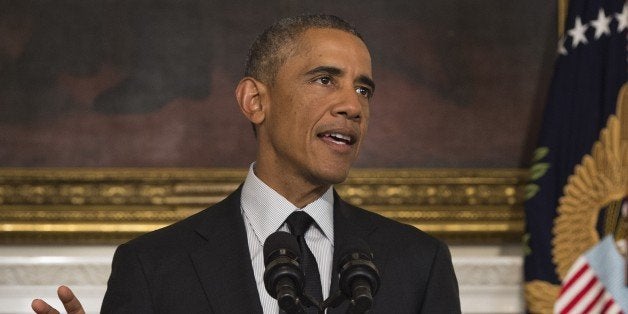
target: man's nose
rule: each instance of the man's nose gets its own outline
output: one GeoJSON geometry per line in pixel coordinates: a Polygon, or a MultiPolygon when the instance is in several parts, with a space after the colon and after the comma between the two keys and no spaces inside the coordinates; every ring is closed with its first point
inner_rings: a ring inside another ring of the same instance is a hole
{"type": "Polygon", "coordinates": [[[362,118],[362,113],[364,102],[368,101],[357,93],[355,88],[347,88],[342,91],[342,96],[340,100],[333,109],[334,111],[334,115],[341,115],[350,120],[358,120],[362,118]]]}

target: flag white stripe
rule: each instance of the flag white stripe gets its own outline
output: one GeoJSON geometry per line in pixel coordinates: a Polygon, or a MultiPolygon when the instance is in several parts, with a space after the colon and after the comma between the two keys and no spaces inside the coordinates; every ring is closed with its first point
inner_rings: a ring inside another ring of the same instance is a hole
{"type": "Polygon", "coordinates": [[[610,296],[605,290],[603,294],[600,298],[592,308],[591,307],[590,313],[600,313],[602,309],[603,306],[608,299],[609,295],[610,296]]]}
{"type": "Polygon", "coordinates": [[[584,256],[580,256],[574,263],[571,267],[570,270],[565,278],[564,277],[563,283],[569,282],[581,268],[588,264],[584,256]]]}
{"type": "Polygon", "coordinates": [[[571,312],[576,313],[584,313],[584,311],[599,293],[600,291],[604,290],[604,288],[602,284],[598,281],[582,296],[582,297],[571,310],[571,312]]]}
{"type": "MultiPolygon", "coordinates": [[[[571,302],[572,298],[573,291],[570,286],[566,290],[564,286],[558,299],[555,303],[554,308],[554,313],[559,313],[571,302]]],[[[581,268],[586,265],[575,265],[578,264],[584,264],[582,263],[577,263],[583,258],[579,258],[569,272],[563,283],[569,282],[575,275],[575,274],[579,272],[581,268]]]]}
{"type": "Polygon", "coordinates": [[[570,287],[561,294],[555,305],[555,308],[558,309],[557,313],[559,313],[572,302],[572,301],[585,287],[591,279],[595,278],[594,274],[593,274],[590,269],[583,273],[570,287]]]}
{"type": "Polygon", "coordinates": [[[621,308],[620,308],[618,304],[613,301],[612,305],[607,309],[606,313],[611,314],[618,314],[623,313],[621,308]]]}

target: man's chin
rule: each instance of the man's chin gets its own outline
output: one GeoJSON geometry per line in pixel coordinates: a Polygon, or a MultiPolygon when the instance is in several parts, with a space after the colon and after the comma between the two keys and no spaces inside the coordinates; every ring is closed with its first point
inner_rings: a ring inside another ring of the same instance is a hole
{"type": "Polygon", "coordinates": [[[326,169],[320,173],[319,173],[317,177],[321,184],[327,185],[331,185],[338,184],[343,182],[347,179],[349,172],[349,167],[345,168],[338,168],[326,169]]]}

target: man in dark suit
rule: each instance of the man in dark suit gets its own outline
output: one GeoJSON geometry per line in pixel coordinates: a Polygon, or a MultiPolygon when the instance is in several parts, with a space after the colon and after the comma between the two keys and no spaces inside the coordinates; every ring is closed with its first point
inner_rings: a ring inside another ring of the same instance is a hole
{"type": "MultiPolygon", "coordinates": [[[[295,212],[305,212],[314,221],[303,237],[315,258],[323,299],[338,290],[337,268],[342,248],[355,237],[363,239],[371,249],[381,277],[381,284],[374,299],[373,313],[460,313],[457,284],[448,249],[443,243],[418,230],[348,204],[339,198],[332,186],[345,180],[365,134],[369,118],[369,105],[375,87],[372,77],[370,54],[361,37],[352,26],[337,17],[316,15],[284,19],[267,29],[255,42],[250,50],[245,75],[236,88],[236,98],[243,114],[253,123],[258,143],[258,153],[244,184],[220,203],[173,225],[147,234],[120,246],[114,256],[111,275],[101,311],[107,313],[277,313],[277,304],[264,289],[262,274],[264,269],[261,249],[270,232],[290,229],[284,222],[295,212]]],[[[83,311],[69,289],[61,287],[60,296],[68,311],[83,311]]],[[[34,300],[32,309],[43,314],[51,308],[41,300],[34,300]]],[[[342,306],[328,312],[346,313],[346,301],[342,306]]]]}

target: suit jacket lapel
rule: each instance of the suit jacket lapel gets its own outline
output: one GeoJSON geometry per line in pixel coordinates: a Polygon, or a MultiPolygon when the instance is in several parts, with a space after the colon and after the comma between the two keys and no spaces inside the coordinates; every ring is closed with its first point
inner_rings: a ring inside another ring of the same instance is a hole
{"type": "MultiPolygon", "coordinates": [[[[330,289],[330,296],[339,290],[339,285],[338,264],[340,261],[343,248],[349,245],[351,237],[357,237],[365,241],[370,245],[369,236],[375,231],[376,227],[365,215],[358,215],[359,210],[341,200],[334,189],[334,251],[332,273],[333,278],[330,289]]],[[[330,309],[327,313],[345,313],[348,306],[348,300],[339,307],[335,309],[330,309]]]]}
{"type": "Polygon", "coordinates": [[[214,312],[223,313],[262,313],[262,309],[253,272],[245,228],[240,209],[240,188],[209,210],[206,218],[195,231],[208,242],[191,255],[196,271],[203,286],[207,297],[214,312]]]}

